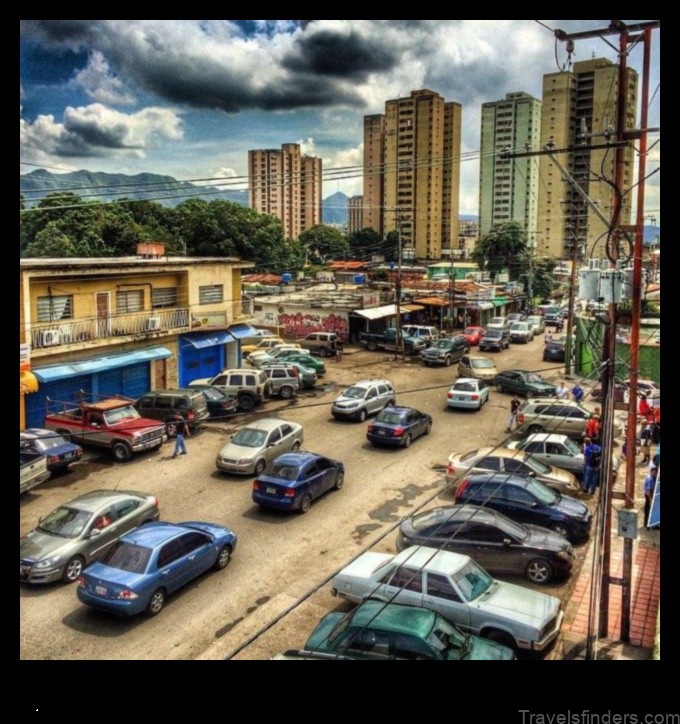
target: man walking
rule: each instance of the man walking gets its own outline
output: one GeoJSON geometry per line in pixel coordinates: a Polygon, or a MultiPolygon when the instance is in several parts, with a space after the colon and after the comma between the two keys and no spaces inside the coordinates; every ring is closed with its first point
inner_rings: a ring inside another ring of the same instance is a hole
{"type": "Polygon", "coordinates": [[[583,451],[585,462],[583,485],[583,493],[589,495],[594,493],[599,481],[599,476],[602,448],[598,445],[592,442],[593,441],[587,436],[584,441],[584,446],[583,451]]]}
{"type": "Polygon", "coordinates": [[[573,400],[578,403],[582,402],[584,395],[584,391],[579,382],[572,388],[571,392],[573,400]]]}
{"type": "Polygon", "coordinates": [[[185,442],[185,437],[190,436],[190,431],[187,422],[178,412],[174,414],[172,420],[176,426],[175,449],[172,457],[175,458],[180,454],[187,454],[185,442]]]}
{"type": "Polygon", "coordinates": [[[644,481],[644,495],[645,499],[644,506],[644,526],[649,529],[649,520],[656,481],[658,468],[652,466],[648,475],[644,481]]]}
{"type": "Polygon", "coordinates": [[[563,381],[561,381],[558,386],[556,390],[555,395],[558,399],[566,399],[569,393],[563,381]]]}
{"type": "Polygon", "coordinates": [[[517,421],[517,417],[519,409],[521,402],[517,395],[513,395],[513,397],[510,404],[510,408],[506,432],[510,433],[516,427],[517,421]]]}
{"type": "Polygon", "coordinates": [[[344,348],[342,340],[338,337],[335,342],[335,347],[336,361],[341,363],[344,348]]]}

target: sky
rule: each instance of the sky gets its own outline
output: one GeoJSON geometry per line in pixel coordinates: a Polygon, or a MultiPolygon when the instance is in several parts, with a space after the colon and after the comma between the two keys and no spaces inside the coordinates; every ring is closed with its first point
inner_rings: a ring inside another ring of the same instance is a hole
{"type": "MultiPolygon", "coordinates": [[[[463,106],[460,214],[477,215],[481,103],[504,99],[507,93],[523,91],[541,99],[543,75],[570,68],[570,63],[601,56],[616,63],[619,34],[576,40],[572,54],[555,36],[556,28],[569,33],[606,29],[611,20],[25,20],[20,22],[20,174],[43,168],[55,173],[81,169],[133,175],[146,172],[233,189],[246,189],[248,149],[280,148],[283,143],[300,143],[303,153],[323,158],[323,198],[339,190],[351,196],[362,193],[363,115],[384,113],[384,102],[426,87],[463,106]]],[[[660,132],[649,133],[644,223],[660,225],[660,132]]],[[[649,127],[660,129],[660,29],[652,30],[649,127]]],[[[642,76],[643,45],[632,45],[626,62],[642,76]]]]}

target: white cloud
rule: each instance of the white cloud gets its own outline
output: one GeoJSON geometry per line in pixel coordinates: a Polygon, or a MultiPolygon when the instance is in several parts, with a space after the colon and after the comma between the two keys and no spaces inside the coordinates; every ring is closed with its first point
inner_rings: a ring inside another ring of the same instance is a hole
{"type": "Polygon", "coordinates": [[[126,90],[122,81],[112,75],[109,65],[100,51],[94,50],[90,56],[87,66],[76,74],[75,79],[76,83],[82,87],[91,98],[98,102],[113,105],[132,105],[135,101],[134,96],[126,90]]]}

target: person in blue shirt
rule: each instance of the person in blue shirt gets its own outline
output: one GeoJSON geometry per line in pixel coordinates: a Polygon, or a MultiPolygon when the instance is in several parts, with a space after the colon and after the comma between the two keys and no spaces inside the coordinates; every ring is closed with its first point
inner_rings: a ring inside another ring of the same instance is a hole
{"type": "Polygon", "coordinates": [[[657,467],[651,467],[649,473],[644,481],[644,496],[645,500],[644,505],[644,523],[645,527],[649,528],[649,519],[657,476],[657,467]]]}
{"type": "Polygon", "coordinates": [[[576,382],[576,384],[571,391],[572,397],[575,402],[580,403],[583,399],[584,395],[584,391],[580,384],[576,382]]]}
{"type": "Polygon", "coordinates": [[[585,494],[593,494],[598,484],[599,480],[600,463],[602,448],[598,445],[594,444],[588,436],[584,440],[584,445],[583,452],[585,460],[583,483],[582,489],[585,494]]]}

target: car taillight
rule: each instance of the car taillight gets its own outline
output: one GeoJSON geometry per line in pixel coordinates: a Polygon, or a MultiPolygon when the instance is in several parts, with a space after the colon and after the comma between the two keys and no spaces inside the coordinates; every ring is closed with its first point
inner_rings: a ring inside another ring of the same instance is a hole
{"type": "Polygon", "coordinates": [[[59,461],[59,456],[53,455],[52,456],[48,456],[48,462],[51,463],[58,463],[59,461]]]}
{"type": "Polygon", "coordinates": [[[77,585],[82,587],[85,586],[85,582],[84,575],[83,577],[82,575],[78,577],[76,581],[77,585]]]}
{"type": "Polygon", "coordinates": [[[519,414],[518,412],[518,423],[520,424],[524,424],[525,422],[525,418],[524,413],[520,412],[519,414]]]}
{"type": "Polygon", "coordinates": [[[405,431],[404,427],[399,426],[395,428],[394,427],[393,433],[395,436],[399,436],[403,435],[405,431]]]}
{"type": "Polygon", "coordinates": [[[291,488],[286,488],[284,491],[283,496],[286,497],[290,498],[295,497],[295,489],[291,488]]]}
{"type": "Polygon", "coordinates": [[[469,479],[465,479],[456,491],[455,496],[455,500],[458,501],[462,498],[463,493],[467,487],[469,483],[469,479]]]}
{"type": "Polygon", "coordinates": [[[372,424],[369,424],[367,427],[367,432],[369,432],[369,433],[373,431],[374,427],[372,424]]]}
{"type": "Polygon", "coordinates": [[[259,485],[257,480],[254,480],[253,482],[252,489],[256,491],[259,489],[259,485]]]}
{"type": "Polygon", "coordinates": [[[471,397],[472,400],[476,400],[479,399],[479,395],[477,394],[473,394],[471,397]]]}
{"type": "Polygon", "coordinates": [[[194,419],[195,415],[194,411],[188,411],[187,415],[187,419],[194,419]]]}
{"type": "Polygon", "coordinates": [[[447,391],[447,398],[451,399],[453,398],[453,394],[450,390],[448,393],[447,391]]]}
{"type": "Polygon", "coordinates": [[[452,463],[448,463],[447,469],[447,473],[452,476],[455,472],[455,467],[452,463]]]}

